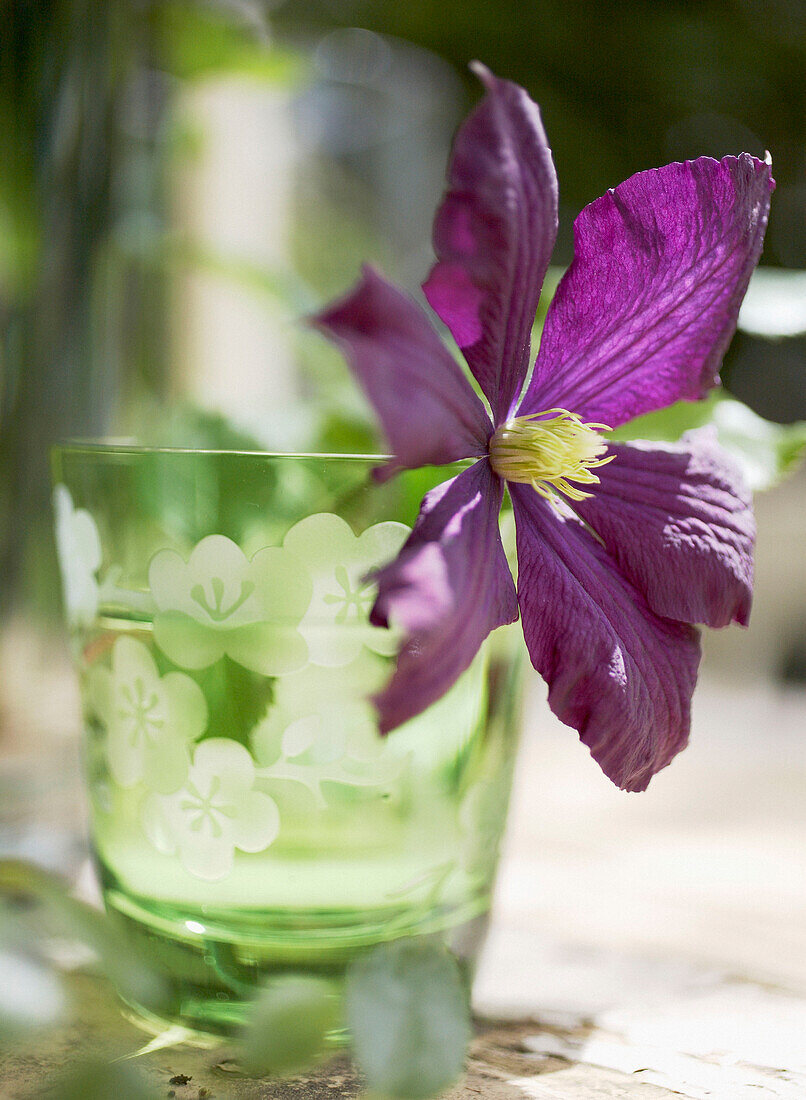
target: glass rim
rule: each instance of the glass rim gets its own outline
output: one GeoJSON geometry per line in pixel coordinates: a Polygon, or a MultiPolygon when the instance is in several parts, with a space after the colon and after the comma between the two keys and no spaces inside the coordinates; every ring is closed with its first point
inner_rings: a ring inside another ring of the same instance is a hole
{"type": "Polygon", "coordinates": [[[361,462],[374,465],[386,463],[394,460],[394,455],[386,454],[332,452],[292,452],[229,448],[161,446],[146,445],[111,437],[94,439],[68,439],[54,443],[51,449],[53,454],[81,454],[101,456],[121,454],[126,455],[147,456],[168,454],[219,457],[228,456],[249,457],[257,459],[330,460],[361,462]]]}

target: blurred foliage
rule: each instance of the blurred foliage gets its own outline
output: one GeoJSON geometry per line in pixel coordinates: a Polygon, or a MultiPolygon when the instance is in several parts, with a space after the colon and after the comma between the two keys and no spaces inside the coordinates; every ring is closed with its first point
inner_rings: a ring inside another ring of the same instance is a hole
{"type": "Polygon", "coordinates": [[[260,442],[248,432],[235,426],[221,414],[201,409],[185,401],[178,401],[166,404],[147,392],[140,400],[133,401],[123,423],[124,437],[145,446],[215,450],[260,451],[260,442]]]}
{"type": "MultiPolygon", "coordinates": [[[[748,151],[760,155],[769,147],[781,190],[802,183],[803,151],[806,146],[806,6],[798,0],[668,0],[637,6],[614,0],[539,0],[525,5],[515,0],[411,0],[403,5],[372,0],[283,0],[272,8],[276,29],[297,36],[325,32],[334,27],[359,26],[424,46],[452,63],[464,77],[470,98],[478,95],[477,81],[466,71],[469,59],[478,58],[499,73],[526,86],[541,105],[558,168],[562,204],[572,213],[634,172],[673,159],[748,151]]],[[[566,221],[557,262],[570,262],[570,223],[566,221]]],[[[806,195],[801,195],[792,226],[806,224],[806,195]]],[[[791,266],[806,266],[806,254],[785,261],[791,266]]]]}
{"type": "Polygon", "coordinates": [[[32,150],[21,140],[20,127],[11,110],[12,104],[7,101],[0,103],[0,131],[6,136],[7,148],[0,164],[0,299],[9,304],[23,297],[28,290],[35,274],[41,242],[33,185],[33,165],[32,150]]]}
{"type": "Polygon", "coordinates": [[[139,28],[128,26],[124,6],[117,0],[98,6],[87,0],[22,0],[2,5],[0,36],[0,115],[7,149],[0,168],[0,231],[11,221],[16,228],[12,237],[2,236],[0,287],[0,564],[5,580],[2,599],[7,603],[18,581],[21,565],[42,533],[40,522],[48,495],[47,450],[54,437],[79,430],[96,432],[104,427],[104,412],[115,384],[114,363],[102,374],[94,354],[103,355],[94,336],[93,296],[98,290],[98,264],[108,233],[115,200],[110,187],[110,171],[127,72],[140,45],[139,28]]]}
{"type": "MultiPolygon", "coordinates": [[[[172,124],[168,107],[175,81],[192,82],[232,73],[290,88],[305,72],[297,55],[270,44],[265,21],[247,6],[140,0],[17,0],[0,6],[0,119],[7,151],[0,164],[0,564],[5,580],[0,596],[0,611],[7,608],[21,587],[29,607],[49,611],[58,605],[49,513],[48,448],[59,438],[101,436],[117,424],[134,391],[163,400],[168,388],[168,286],[173,264],[228,263],[193,253],[188,244],[181,255],[170,234],[166,174],[185,135],[172,124]]],[[[288,305],[293,287],[279,275],[238,271],[236,276],[263,282],[288,305]]]]}
{"type": "Polygon", "coordinates": [[[799,466],[806,456],[806,421],[780,425],[763,419],[741,402],[731,397],[723,389],[716,389],[704,400],[696,403],[681,401],[665,409],[638,417],[613,433],[613,438],[620,440],[638,439],[676,442],[686,431],[711,425],[715,430],[719,443],[738,463],[751,490],[757,492],[771,489],[799,466]]]}
{"type": "Polygon", "coordinates": [[[164,1093],[148,1087],[138,1070],[129,1063],[107,1063],[99,1059],[77,1063],[45,1084],[40,1094],[43,1100],[110,1100],[115,1097],[127,1100],[155,1100],[164,1093]]]}
{"type": "Polygon", "coordinates": [[[14,860],[0,860],[0,914],[7,937],[14,943],[23,945],[34,957],[41,953],[43,939],[55,937],[84,944],[95,954],[102,969],[123,996],[156,1010],[164,1003],[165,991],[163,984],[150,965],[102,913],[69,895],[61,879],[31,864],[14,860]]]}
{"type": "Polygon", "coordinates": [[[268,981],[255,1000],[248,1026],[243,1035],[241,1056],[244,1067],[250,1074],[284,1076],[298,1073],[315,1064],[326,1050],[327,1034],[339,1026],[340,1017],[339,992],[334,983],[310,976],[290,974],[268,981]]]}
{"type": "Polygon", "coordinates": [[[739,321],[740,331],[773,340],[789,337],[806,336],[806,270],[787,271],[771,268],[760,268],[754,273],[740,312],[739,321]]]}
{"type": "MultiPolygon", "coordinates": [[[[573,259],[572,220],[582,207],[635,172],[673,160],[708,155],[718,157],[746,150],[761,157],[769,148],[777,181],[763,263],[806,269],[806,187],[803,182],[806,143],[806,6],[799,0],[667,0],[637,7],[614,0],[584,0],[570,5],[559,0],[489,2],[485,0],[412,0],[405,4],[379,3],[375,0],[280,0],[271,11],[275,28],[295,39],[327,37],[334,29],[355,26],[416,43],[450,62],[464,81],[468,106],[478,98],[479,86],[466,67],[469,60],[478,57],[498,73],[524,85],[541,106],[558,171],[561,208],[555,263],[564,266],[573,259]]],[[[740,337],[728,351],[722,373],[725,386],[763,416],[782,421],[806,421],[806,339],[791,338],[777,344],[740,337]]],[[[793,336],[802,330],[803,294],[800,272],[765,284],[762,268],[748,321],[755,333],[768,337],[793,336]]]]}
{"type": "Polygon", "coordinates": [[[370,1090],[396,1100],[425,1100],[446,1090],[462,1073],[470,1032],[468,997],[455,959],[439,943],[399,941],[373,949],[355,961],[348,972],[346,992],[347,1017],[356,1058],[365,1075],[370,1090]]]}
{"type": "MultiPolygon", "coordinates": [[[[345,984],[301,972],[277,975],[253,990],[250,1012],[234,1052],[237,1064],[249,1075],[280,1077],[308,1071],[334,1051],[333,1038],[349,1022],[351,1050],[356,1064],[375,1094],[393,1100],[427,1100],[455,1081],[463,1070],[470,1034],[469,995],[457,963],[444,946],[430,937],[398,940],[359,951],[347,967],[345,984]]],[[[49,943],[82,944],[93,951],[100,969],[123,997],[157,1011],[165,1004],[160,980],[107,916],[71,897],[62,881],[31,864],[0,860],[0,1045],[25,1041],[33,1031],[78,1022],[61,987],[58,964],[49,952],[49,943]]],[[[40,1095],[79,1100],[105,1100],[114,1095],[139,1100],[155,1095],[143,1076],[128,1061],[79,1058],[42,1086],[40,1095]]]]}
{"type": "Polygon", "coordinates": [[[282,50],[271,44],[265,22],[258,17],[250,18],[249,8],[243,8],[240,20],[232,5],[212,6],[174,0],[153,5],[149,13],[155,37],[157,59],[164,69],[179,79],[195,81],[222,75],[246,76],[287,87],[302,76],[304,67],[298,54],[282,50]]]}

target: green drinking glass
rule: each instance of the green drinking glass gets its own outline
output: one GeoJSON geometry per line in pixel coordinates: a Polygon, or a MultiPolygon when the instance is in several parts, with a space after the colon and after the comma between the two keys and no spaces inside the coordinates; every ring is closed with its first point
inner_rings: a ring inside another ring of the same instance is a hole
{"type": "Polygon", "coordinates": [[[107,911],[164,975],[171,1000],[158,1019],[138,1004],[129,1007],[154,1029],[175,1021],[203,1033],[229,1033],[243,1020],[250,995],[263,978],[285,972],[339,977],[355,954],[381,941],[437,935],[470,972],[486,930],[498,849],[505,819],[519,724],[519,648],[508,627],[492,635],[466,673],[439,702],[385,738],[379,736],[371,699],[392,673],[399,636],[368,623],[375,590],[369,574],[395,556],[412,525],[423,493],[451,474],[445,468],[405,473],[381,486],[370,476],[380,457],[286,455],[70,444],[53,451],[56,534],[67,621],[80,681],[85,720],[84,760],[89,794],[92,844],[107,911]]]}

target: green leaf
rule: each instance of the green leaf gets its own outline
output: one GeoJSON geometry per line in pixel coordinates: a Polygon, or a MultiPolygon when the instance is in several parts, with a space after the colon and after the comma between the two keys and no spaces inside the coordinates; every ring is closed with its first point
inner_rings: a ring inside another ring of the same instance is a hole
{"type": "Polygon", "coordinates": [[[339,999],[334,984],[311,976],[289,974],[273,979],[265,985],[254,1004],[243,1038],[243,1063],[248,1072],[257,1075],[288,1075],[301,1072],[314,1064],[324,1051],[328,1033],[338,1027],[340,1015],[339,999]]]}
{"type": "Polygon", "coordinates": [[[635,439],[665,441],[677,441],[684,432],[704,425],[712,420],[715,404],[724,398],[721,390],[714,390],[705,400],[697,402],[681,401],[660,410],[637,417],[613,432],[611,437],[617,440],[630,440],[635,439]]]}
{"type": "Polygon", "coordinates": [[[456,961],[443,946],[427,941],[400,940],[377,948],[359,958],[349,967],[346,988],[346,1011],[356,1060],[371,1090],[397,1100],[420,1100],[437,1095],[462,1075],[470,1030],[468,998],[456,961]]]}
{"type": "Polygon", "coordinates": [[[107,1064],[99,1059],[80,1063],[50,1080],[39,1095],[60,1100],[108,1100],[115,1097],[127,1100],[156,1100],[157,1093],[145,1083],[138,1071],[131,1065],[124,1063],[107,1064]]]}
{"type": "Polygon", "coordinates": [[[721,445],[739,461],[749,485],[755,493],[771,488],[796,469],[806,456],[806,421],[783,425],[768,421],[758,415],[740,401],[726,398],[715,405],[713,420],[721,445]]]}
{"type": "MultiPolygon", "coordinates": [[[[70,896],[64,883],[57,877],[33,865],[14,860],[0,860],[0,900],[5,900],[7,914],[13,915],[15,903],[29,904],[32,899],[40,904],[40,913],[35,915],[44,921],[48,933],[80,940],[96,953],[104,973],[124,997],[150,1008],[157,1009],[163,1004],[166,993],[162,981],[106,915],[70,896]]],[[[17,927],[20,933],[24,932],[24,926],[18,920],[17,927]]]]}
{"type": "Polygon", "coordinates": [[[765,420],[740,401],[717,389],[701,402],[679,402],[664,409],[637,418],[612,433],[615,440],[641,439],[663,441],[676,441],[688,430],[710,424],[714,426],[720,444],[738,462],[751,489],[756,493],[771,488],[796,469],[806,455],[806,421],[783,425],[765,420]]]}
{"type": "Polygon", "coordinates": [[[225,655],[209,667],[192,674],[205,695],[209,712],[208,729],[216,736],[216,731],[227,730],[228,737],[241,743],[248,747],[250,733],[264,715],[273,698],[274,692],[274,679],[250,671],[225,655]]]}

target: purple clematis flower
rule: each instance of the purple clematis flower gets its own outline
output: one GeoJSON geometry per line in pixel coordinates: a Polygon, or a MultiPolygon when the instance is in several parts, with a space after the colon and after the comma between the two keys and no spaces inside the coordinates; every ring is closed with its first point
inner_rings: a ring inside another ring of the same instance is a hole
{"type": "Polygon", "coordinates": [[[383,479],[401,469],[477,457],[476,463],[426,495],[413,532],[395,560],[380,571],[372,622],[402,626],[405,638],[391,682],[376,699],[382,733],[391,730],[435,701],[465,669],[490,631],[521,616],[531,661],[548,683],[551,710],[576,730],[606,774],[623,789],[639,790],[685,746],[700,654],[697,622],[716,627],[748,620],[752,589],[753,514],[741,477],[708,430],[689,433],[678,443],[607,443],[601,433],[680,399],[700,400],[715,383],[749,279],[760,255],[773,184],[769,165],[749,156],[699,159],[638,173],[583,210],[575,224],[575,256],[549,307],[534,370],[522,396],[530,359],[530,333],[557,230],[557,179],[538,109],[521,88],[477,67],[487,95],[459,129],[450,161],[447,192],[436,216],[433,238],[437,260],[423,288],[427,301],[451,332],[489,404],[490,414],[418,306],[369,267],[350,295],[317,317],[318,327],[339,343],[379,416],[395,458],[377,473],[383,479]],[[513,504],[518,561],[517,593],[502,546],[497,519],[506,486],[513,504]]]}

